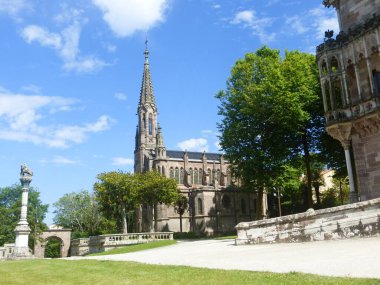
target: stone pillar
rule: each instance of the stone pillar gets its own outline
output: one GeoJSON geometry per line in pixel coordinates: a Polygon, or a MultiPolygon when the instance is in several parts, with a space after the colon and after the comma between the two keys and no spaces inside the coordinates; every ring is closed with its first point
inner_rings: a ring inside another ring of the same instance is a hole
{"type": "Polygon", "coordinates": [[[343,144],[345,155],[347,171],[348,172],[349,180],[350,191],[349,196],[350,203],[354,203],[358,201],[358,197],[355,190],[355,186],[353,173],[352,168],[350,150],[350,144],[348,143],[344,143],[346,144],[343,144]]]}
{"type": "Polygon", "coordinates": [[[11,257],[13,259],[17,259],[28,258],[33,257],[29,250],[28,241],[29,235],[31,231],[28,224],[27,219],[27,214],[28,196],[29,186],[32,180],[33,172],[27,168],[27,167],[24,163],[21,167],[20,180],[22,187],[22,201],[20,221],[18,223],[14,231],[16,235],[16,238],[14,252],[11,257]]]}

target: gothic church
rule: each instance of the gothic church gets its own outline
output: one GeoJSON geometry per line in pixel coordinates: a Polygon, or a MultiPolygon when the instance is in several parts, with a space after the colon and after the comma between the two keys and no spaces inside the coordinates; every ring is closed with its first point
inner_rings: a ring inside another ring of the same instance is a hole
{"type": "MultiPolygon", "coordinates": [[[[182,217],[183,231],[209,234],[233,232],[235,225],[242,221],[250,221],[255,219],[255,194],[241,193],[232,186],[230,166],[221,154],[203,152],[192,152],[172,150],[167,150],[164,143],[162,129],[158,123],[157,108],[153,91],[149,62],[149,51],[146,47],[144,69],[138,111],[138,124],[135,137],[134,166],[135,173],[140,173],[148,171],[156,171],[167,177],[173,178],[177,181],[179,190],[188,200],[188,209],[182,217]]],[[[144,205],[137,217],[137,231],[152,231],[155,224],[155,231],[180,231],[180,217],[173,206],[159,205],[152,209],[144,205]]]]}

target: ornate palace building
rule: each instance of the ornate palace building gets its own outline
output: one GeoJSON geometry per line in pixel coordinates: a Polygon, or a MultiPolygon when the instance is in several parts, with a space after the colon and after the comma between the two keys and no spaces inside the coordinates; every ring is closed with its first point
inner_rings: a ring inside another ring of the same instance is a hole
{"type": "MultiPolygon", "coordinates": [[[[241,221],[249,221],[255,219],[255,200],[254,194],[241,193],[232,187],[229,163],[224,159],[223,155],[215,153],[178,151],[166,149],[164,142],[162,129],[158,123],[157,108],[153,91],[149,62],[149,52],[146,47],[144,69],[140,97],[137,113],[138,117],[138,123],[135,140],[135,157],[134,172],[139,173],[154,170],[167,177],[174,178],[178,184],[178,188],[184,196],[188,198],[189,207],[182,218],[183,232],[191,231],[211,234],[221,232],[233,232],[236,224],[241,221]]],[[[137,222],[138,226],[137,231],[152,231],[152,221],[155,220],[156,231],[180,231],[180,217],[173,207],[168,207],[164,205],[159,205],[153,209],[143,206],[137,222]]]]}
{"type": "Polygon", "coordinates": [[[331,136],[340,141],[345,151],[346,159],[350,182],[351,201],[362,200],[367,200],[380,197],[380,50],[380,0],[324,0],[323,4],[328,7],[334,7],[337,12],[340,29],[340,33],[333,40],[333,31],[327,31],[324,43],[317,47],[317,57],[322,88],[327,131],[331,136]]]}

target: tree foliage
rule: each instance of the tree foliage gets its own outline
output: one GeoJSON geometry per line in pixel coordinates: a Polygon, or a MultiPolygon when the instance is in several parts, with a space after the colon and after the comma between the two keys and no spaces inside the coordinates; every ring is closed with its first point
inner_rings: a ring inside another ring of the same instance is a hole
{"type": "Polygon", "coordinates": [[[178,196],[177,187],[175,180],[164,177],[155,172],[149,172],[141,174],[137,174],[125,173],[121,171],[115,171],[102,173],[97,176],[98,180],[94,185],[95,194],[102,208],[103,213],[108,217],[116,219],[121,222],[123,234],[128,232],[128,214],[142,204],[153,206],[157,204],[171,204],[175,202],[178,196]]]}
{"type": "MultiPolygon", "coordinates": [[[[16,184],[9,187],[0,188],[0,245],[7,243],[15,243],[15,235],[14,230],[20,218],[21,210],[21,205],[22,189],[21,185],[16,184]]],[[[33,248],[35,228],[38,233],[47,228],[47,226],[43,221],[48,210],[48,204],[43,204],[40,198],[40,194],[38,190],[32,187],[30,187],[28,195],[28,207],[27,218],[31,233],[29,241],[29,246],[33,248]]]]}
{"type": "Polygon", "coordinates": [[[78,193],[74,192],[66,194],[55,203],[53,205],[55,209],[54,214],[55,214],[54,221],[57,224],[65,228],[71,228],[73,232],[73,237],[81,237],[100,234],[109,231],[109,223],[101,214],[100,207],[93,194],[88,192],[87,190],[83,190],[78,193]]]}
{"type": "Polygon", "coordinates": [[[278,176],[283,175],[284,167],[296,157],[304,157],[304,169],[307,179],[305,203],[308,207],[312,206],[312,175],[311,166],[313,153],[317,153],[320,145],[321,137],[325,133],[324,126],[323,110],[317,66],[313,55],[308,54],[297,51],[286,51],[283,59],[280,55],[279,50],[273,50],[263,46],[255,52],[246,54],[245,58],[237,61],[227,82],[227,89],[218,93],[216,97],[220,100],[219,113],[222,117],[222,121],[219,125],[221,145],[227,156],[234,166],[234,174],[239,177],[246,188],[254,189],[258,192],[257,218],[262,217],[262,194],[265,188],[271,187],[278,176]]]}

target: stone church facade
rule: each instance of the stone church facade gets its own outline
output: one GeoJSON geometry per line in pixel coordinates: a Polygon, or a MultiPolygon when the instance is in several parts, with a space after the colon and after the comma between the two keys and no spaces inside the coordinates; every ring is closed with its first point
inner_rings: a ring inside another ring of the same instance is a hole
{"type": "Polygon", "coordinates": [[[324,0],[323,4],[328,7],[336,8],[340,28],[340,32],[334,40],[332,31],[327,31],[324,43],[317,47],[317,59],[319,68],[323,97],[327,131],[331,136],[340,141],[345,151],[347,165],[350,181],[351,201],[374,199],[380,197],[380,0],[324,0]]]}
{"type": "MultiPolygon", "coordinates": [[[[188,200],[188,209],[182,217],[182,223],[183,231],[209,234],[233,232],[236,224],[242,221],[250,221],[255,219],[255,195],[241,192],[231,185],[234,184],[231,178],[230,164],[224,159],[223,154],[202,152],[192,152],[172,150],[167,150],[164,143],[163,132],[158,122],[158,112],[153,91],[149,62],[149,52],[146,47],[143,77],[137,113],[138,117],[138,125],[136,130],[134,160],[134,170],[136,174],[148,171],[156,171],[167,177],[175,179],[178,185],[178,189],[188,200]]],[[[180,217],[173,206],[158,205],[153,209],[143,205],[137,216],[137,231],[151,231],[154,223],[156,231],[180,231],[180,217]]]]}

